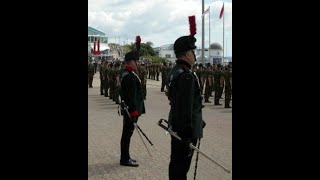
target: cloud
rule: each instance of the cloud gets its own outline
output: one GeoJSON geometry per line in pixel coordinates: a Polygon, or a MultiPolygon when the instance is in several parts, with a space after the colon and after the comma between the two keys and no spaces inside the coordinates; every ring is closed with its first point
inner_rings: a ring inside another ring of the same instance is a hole
{"type": "MultiPolygon", "coordinates": [[[[88,25],[105,33],[109,38],[109,42],[114,42],[119,43],[119,36],[121,45],[124,41],[129,43],[135,41],[135,36],[140,35],[143,42],[152,41],[155,47],[167,44],[173,44],[178,37],[190,34],[189,27],[188,16],[195,15],[196,17],[197,32],[196,36],[197,40],[197,46],[201,48],[201,42],[202,26],[201,22],[202,6],[201,1],[197,0],[129,0],[88,0],[88,25]]],[[[211,32],[210,36],[211,42],[217,42],[222,44],[223,21],[219,17],[220,12],[222,5],[222,1],[213,1],[205,0],[204,8],[206,9],[210,5],[211,12],[210,17],[210,24],[211,32]]],[[[232,38],[232,1],[226,1],[225,4],[224,14],[225,18],[225,39],[228,38],[230,42],[232,38]]],[[[206,48],[209,44],[208,21],[208,13],[205,18],[205,36],[206,48]]],[[[228,42],[229,47],[232,43],[228,42]]]]}

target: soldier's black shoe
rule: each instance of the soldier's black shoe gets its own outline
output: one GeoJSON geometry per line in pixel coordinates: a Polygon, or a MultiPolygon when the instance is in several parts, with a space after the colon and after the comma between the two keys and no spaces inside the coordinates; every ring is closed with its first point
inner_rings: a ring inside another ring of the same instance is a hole
{"type": "Polygon", "coordinates": [[[129,158],[131,161],[136,162],[137,162],[135,159],[129,158]]]}
{"type": "Polygon", "coordinates": [[[125,162],[121,161],[120,160],[120,165],[125,166],[138,167],[139,165],[139,164],[135,162],[131,159],[129,159],[129,160],[125,162]]]}
{"type": "Polygon", "coordinates": [[[205,103],[211,103],[211,101],[207,100],[209,101],[205,101],[205,103]]]}
{"type": "Polygon", "coordinates": [[[225,106],[225,108],[231,108],[231,106],[225,106]]]}
{"type": "Polygon", "coordinates": [[[100,93],[100,95],[105,95],[102,93],[100,93]]]}
{"type": "Polygon", "coordinates": [[[93,86],[89,86],[89,88],[93,88],[93,86]]]}
{"type": "Polygon", "coordinates": [[[213,104],[216,105],[223,105],[219,103],[217,104],[213,104]]]}

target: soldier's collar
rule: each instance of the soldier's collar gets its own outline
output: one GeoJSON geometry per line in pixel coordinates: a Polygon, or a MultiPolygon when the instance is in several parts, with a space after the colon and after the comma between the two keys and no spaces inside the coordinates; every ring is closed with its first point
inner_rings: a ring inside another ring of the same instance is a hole
{"type": "Polygon", "coordinates": [[[134,72],[134,68],[130,66],[126,65],[125,66],[125,70],[129,71],[130,72],[134,72]]]}
{"type": "Polygon", "coordinates": [[[185,61],[183,60],[177,59],[176,62],[178,64],[184,65],[185,66],[189,69],[191,69],[191,65],[185,61]]]}

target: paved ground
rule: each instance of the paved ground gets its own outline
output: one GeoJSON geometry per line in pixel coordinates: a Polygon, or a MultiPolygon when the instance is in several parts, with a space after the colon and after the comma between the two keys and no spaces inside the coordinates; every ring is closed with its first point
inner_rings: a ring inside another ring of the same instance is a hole
{"type": "MultiPolygon", "coordinates": [[[[149,156],[138,134],[135,130],[131,139],[130,153],[132,157],[138,161],[140,165],[139,168],[120,166],[119,162],[120,158],[120,141],[122,130],[122,117],[117,114],[117,105],[107,97],[101,96],[99,88],[100,82],[98,73],[96,73],[93,83],[93,88],[88,88],[88,180],[164,180],[168,179],[168,168],[170,157],[170,136],[166,136],[165,131],[157,125],[157,121],[161,118],[168,119],[169,105],[167,98],[163,92],[160,92],[161,81],[147,80],[147,98],[145,102],[146,109],[146,113],[139,118],[138,124],[159,151],[155,151],[145,139],[144,139],[154,159],[149,156]]],[[[204,130],[204,137],[201,141],[201,145],[200,149],[209,156],[227,168],[232,170],[232,109],[225,109],[224,106],[214,106],[213,103],[204,103],[203,113],[203,117],[207,124],[204,130]]],[[[197,180],[232,180],[232,175],[226,173],[219,167],[199,154],[199,159],[197,173],[197,180]]],[[[188,175],[188,179],[193,179],[196,155],[195,152],[188,175]]],[[[210,97],[209,101],[213,102],[213,97],[210,97]]],[[[220,102],[224,105],[224,98],[220,102]]]]}

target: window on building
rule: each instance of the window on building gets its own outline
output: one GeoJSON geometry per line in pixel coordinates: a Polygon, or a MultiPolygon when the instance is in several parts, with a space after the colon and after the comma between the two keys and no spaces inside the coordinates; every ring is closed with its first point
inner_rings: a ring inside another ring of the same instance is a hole
{"type": "Polygon", "coordinates": [[[88,35],[88,41],[89,43],[91,39],[88,35]]]}
{"type": "Polygon", "coordinates": [[[94,37],[91,36],[90,39],[91,37],[91,42],[93,42],[94,41],[94,37]]]}
{"type": "Polygon", "coordinates": [[[166,54],[165,57],[167,58],[171,58],[171,54],[166,54]]]}
{"type": "Polygon", "coordinates": [[[94,37],[94,41],[96,42],[97,41],[97,37],[94,37]]]}

